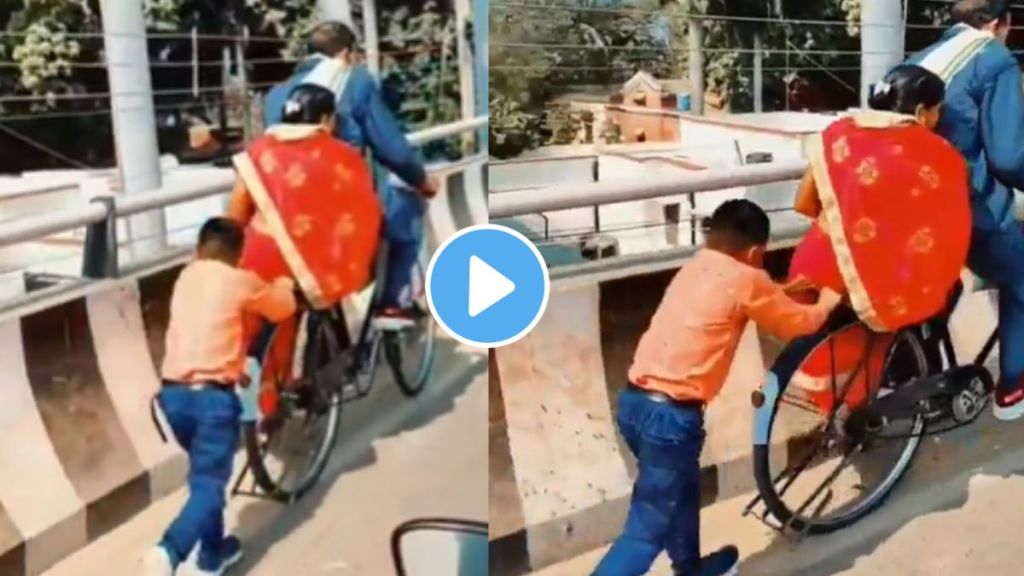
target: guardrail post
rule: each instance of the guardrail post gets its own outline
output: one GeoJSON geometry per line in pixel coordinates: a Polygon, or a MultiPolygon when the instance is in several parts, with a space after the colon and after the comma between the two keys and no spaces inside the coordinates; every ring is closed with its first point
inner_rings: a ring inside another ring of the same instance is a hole
{"type": "Polygon", "coordinates": [[[117,226],[115,211],[115,199],[108,196],[93,198],[91,202],[102,204],[106,210],[106,217],[101,221],[87,227],[83,251],[82,277],[97,279],[117,277],[119,272],[118,259],[117,226]]]}
{"type": "Polygon", "coordinates": [[[688,202],[690,210],[691,243],[691,246],[697,246],[697,231],[698,217],[696,213],[696,201],[695,194],[691,192],[688,195],[688,202]]]}

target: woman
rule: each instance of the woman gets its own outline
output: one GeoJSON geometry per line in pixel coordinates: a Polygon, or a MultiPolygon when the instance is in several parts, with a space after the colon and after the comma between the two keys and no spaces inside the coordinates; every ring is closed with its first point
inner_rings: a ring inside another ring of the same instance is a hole
{"type": "Polygon", "coordinates": [[[248,227],[242,264],[268,280],[281,275],[292,275],[310,303],[317,308],[329,307],[368,283],[377,248],[381,219],[381,208],[373,188],[372,177],[359,151],[332,137],[335,120],[335,95],[330,91],[317,85],[300,85],[293,90],[284,107],[284,124],[273,127],[233,159],[239,177],[229,205],[228,216],[248,227]]]}
{"type": "MultiPolygon", "coordinates": [[[[797,194],[795,209],[816,221],[794,254],[790,269],[791,281],[831,288],[847,295],[856,316],[873,332],[890,333],[933,317],[943,309],[966,261],[971,227],[967,165],[958,152],[935,132],[946,87],[940,77],[919,66],[903,65],[895,68],[875,87],[869,102],[873,110],[838,120],[806,143],[810,165],[797,194]]],[[[872,336],[862,327],[846,330],[836,339],[836,372],[850,372],[858,363],[869,340],[874,342],[869,373],[878,374],[889,337],[872,336]]],[[[804,389],[829,390],[832,360],[824,348],[805,362],[797,379],[804,389]]],[[[856,383],[846,401],[856,403],[867,394],[865,377],[856,383]]],[[[831,398],[812,395],[819,406],[831,406],[831,398]]]]}
{"type": "MultiPolygon", "coordinates": [[[[333,137],[335,118],[335,94],[319,86],[307,84],[295,87],[284,106],[283,124],[273,127],[233,159],[239,177],[226,214],[247,228],[241,265],[269,281],[280,276],[292,276],[312,307],[320,309],[329,307],[368,284],[378,245],[382,213],[370,173],[360,152],[333,137]]],[[[263,415],[273,414],[277,398],[277,383],[289,384],[295,375],[290,371],[297,321],[283,323],[270,351],[263,355],[272,331],[264,329],[250,350],[250,356],[264,360],[262,368],[261,406],[263,415]]]]}

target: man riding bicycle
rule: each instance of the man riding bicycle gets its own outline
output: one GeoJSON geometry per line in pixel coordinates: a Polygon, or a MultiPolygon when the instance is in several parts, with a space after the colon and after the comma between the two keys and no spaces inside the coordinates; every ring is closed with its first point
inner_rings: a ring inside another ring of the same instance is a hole
{"type": "Polygon", "coordinates": [[[437,185],[427,176],[422,162],[414,149],[409,145],[399,124],[383,100],[377,83],[365,65],[356,62],[356,36],[349,27],[339,22],[325,22],[316,26],[311,34],[310,45],[314,55],[298,65],[293,76],[267,93],[264,109],[264,121],[267,128],[281,123],[284,105],[293,89],[302,84],[315,84],[333,91],[337,98],[336,107],[337,120],[334,130],[335,137],[365,152],[368,147],[371,157],[369,161],[385,215],[384,236],[388,242],[387,271],[378,326],[383,329],[400,329],[412,326],[419,312],[408,298],[413,271],[419,256],[423,235],[424,198],[429,199],[437,193],[437,185]],[[387,172],[380,169],[381,165],[419,194],[389,185],[387,172]]]}
{"type": "Polygon", "coordinates": [[[961,0],[953,6],[953,16],[959,23],[945,33],[937,43],[910,58],[909,62],[929,69],[943,77],[947,84],[942,117],[937,129],[966,159],[970,168],[971,200],[973,227],[967,265],[972,271],[999,288],[999,305],[1000,382],[995,392],[994,413],[1000,420],[1014,420],[1024,415],[1024,234],[1015,220],[1013,189],[1024,190],[1024,95],[1019,64],[1005,44],[1010,28],[1009,0],[961,0]]]}

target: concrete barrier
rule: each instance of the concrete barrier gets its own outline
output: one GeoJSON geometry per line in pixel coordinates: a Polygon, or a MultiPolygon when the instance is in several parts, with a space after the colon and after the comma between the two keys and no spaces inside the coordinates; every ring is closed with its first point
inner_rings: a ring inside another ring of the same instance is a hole
{"type": "MultiPolygon", "coordinates": [[[[615,426],[616,396],[626,383],[633,352],[675,270],[567,289],[555,286],[544,318],[525,339],[491,353],[491,465],[491,575],[524,574],[609,543],[621,531],[635,475],[635,463],[620,439],[615,426]]],[[[721,395],[709,406],[706,416],[707,438],[702,456],[702,494],[704,506],[755,490],[751,456],[752,441],[750,392],[762,383],[765,371],[782,346],[748,325],[721,395]]],[[[996,318],[992,293],[970,293],[974,280],[967,278],[969,295],[960,302],[951,322],[958,354],[974,356],[994,327],[996,318]]]]}
{"type": "Polygon", "coordinates": [[[0,404],[0,575],[37,574],[120,524],[184,482],[186,459],[173,445],[162,443],[150,419],[149,400],[159,386],[156,363],[162,355],[162,335],[166,324],[168,295],[176,269],[144,279],[108,283],[85,295],[24,316],[7,318],[0,325],[0,360],[4,402],[0,404]]]}

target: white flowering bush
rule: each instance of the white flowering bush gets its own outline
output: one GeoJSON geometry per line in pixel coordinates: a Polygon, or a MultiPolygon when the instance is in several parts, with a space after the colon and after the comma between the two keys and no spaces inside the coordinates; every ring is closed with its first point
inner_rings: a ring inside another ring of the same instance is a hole
{"type": "MultiPolygon", "coordinates": [[[[103,58],[102,26],[96,0],[0,0],[0,50],[0,94],[20,96],[0,105],[0,117],[19,118],[14,126],[22,133],[86,161],[111,162],[108,87],[103,58]],[[77,94],[75,99],[58,99],[58,95],[77,94]],[[69,131],[79,136],[68,140],[69,131]]],[[[377,0],[382,58],[382,80],[393,104],[410,129],[459,118],[459,86],[453,14],[444,12],[434,0],[416,3],[411,9],[402,0],[377,0]]],[[[243,26],[264,40],[251,42],[248,50],[272,45],[272,54],[253,56],[280,60],[276,65],[253,64],[250,71],[254,77],[263,65],[262,83],[279,81],[292,69],[288,61],[303,57],[309,30],[315,22],[315,0],[244,0],[238,13],[226,9],[224,0],[145,0],[144,12],[150,33],[149,48],[153,60],[187,61],[190,51],[188,35],[195,27],[203,35],[240,35],[243,26]],[[279,47],[264,41],[268,37],[283,39],[279,47]]],[[[187,67],[153,67],[154,84],[180,94],[158,98],[158,109],[197,107],[204,98],[215,105],[220,95],[210,91],[198,100],[189,95],[191,73],[187,67]]],[[[203,87],[217,86],[218,67],[206,66],[200,69],[203,87]]],[[[362,31],[358,3],[354,3],[357,33],[362,31]]],[[[200,41],[214,48],[216,59],[220,56],[218,41],[200,41]]],[[[444,142],[433,147],[445,149],[444,142]]]]}

